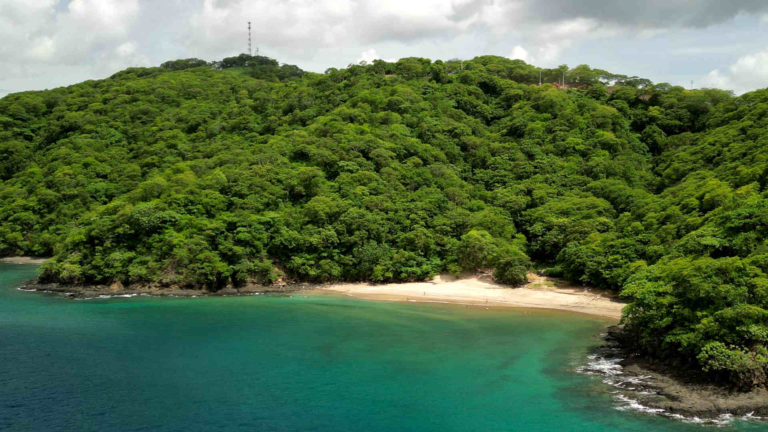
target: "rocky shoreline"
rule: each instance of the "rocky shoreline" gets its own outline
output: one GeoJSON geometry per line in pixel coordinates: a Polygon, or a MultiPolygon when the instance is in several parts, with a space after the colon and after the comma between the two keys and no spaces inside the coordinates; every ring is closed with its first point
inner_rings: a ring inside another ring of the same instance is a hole
{"type": "Polygon", "coordinates": [[[597,349],[589,358],[589,363],[581,368],[580,372],[603,377],[603,381],[616,389],[614,395],[620,409],[634,410],[695,423],[724,424],[735,418],[755,420],[768,420],[768,389],[756,389],[749,392],[738,392],[710,383],[683,371],[674,371],[670,366],[634,355],[623,348],[620,342],[621,329],[618,325],[609,328],[604,336],[605,344],[597,349]]]}
{"type": "Polygon", "coordinates": [[[179,286],[141,285],[124,286],[118,282],[110,285],[76,285],[53,283],[40,283],[35,279],[18,287],[19,290],[62,296],[75,299],[145,296],[170,297],[236,296],[245,296],[272,293],[288,293],[315,288],[312,284],[296,283],[269,285],[248,284],[240,288],[226,287],[217,291],[210,291],[203,289],[184,288],[179,286]]]}

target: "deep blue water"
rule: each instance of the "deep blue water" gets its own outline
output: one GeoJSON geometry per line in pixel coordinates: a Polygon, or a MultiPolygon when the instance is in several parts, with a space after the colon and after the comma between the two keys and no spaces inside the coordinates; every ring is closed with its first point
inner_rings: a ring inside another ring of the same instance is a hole
{"type": "MultiPolygon", "coordinates": [[[[700,431],[704,428],[638,413],[617,410],[609,388],[596,377],[574,373],[607,323],[586,317],[559,313],[472,309],[456,306],[381,303],[329,296],[312,295],[179,299],[141,297],[126,299],[72,300],[19,291],[14,288],[36,274],[33,266],[0,264],[0,430],[21,431],[600,431],[700,431]]],[[[767,430],[764,424],[737,423],[728,430],[767,430]]]]}

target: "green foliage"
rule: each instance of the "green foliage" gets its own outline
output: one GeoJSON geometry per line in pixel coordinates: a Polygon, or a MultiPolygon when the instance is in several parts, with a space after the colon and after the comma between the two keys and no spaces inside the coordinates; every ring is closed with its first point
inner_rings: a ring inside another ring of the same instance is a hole
{"type": "Polygon", "coordinates": [[[195,58],[191,58],[187,59],[182,59],[164,62],[159,66],[169,70],[176,71],[188,69],[196,67],[208,66],[208,62],[204,60],[199,59],[195,58]]]}
{"type": "Polygon", "coordinates": [[[764,383],[768,372],[768,356],[765,351],[768,340],[768,277],[759,269],[737,257],[715,259],[706,257],[664,260],[630,277],[622,294],[633,300],[624,313],[643,350],[661,357],[683,357],[696,362],[704,371],[717,373],[728,382],[742,389],[748,389],[764,383]]]}
{"type": "Polygon", "coordinates": [[[531,256],[537,263],[554,268],[573,281],[622,292],[631,303],[624,319],[641,349],[656,356],[681,359],[742,388],[766,383],[768,281],[768,89],[737,97],[719,90],[690,90],[581,66],[540,70],[521,61],[485,55],[468,61],[409,58],[390,63],[380,60],[314,75],[266,57],[242,55],[211,63],[196,59],[173,60],[155,68],[130,68],[107,79],[47,91],[12,94],[0,100],[0,254],[54,255],[43,268],[43,279],[71,283],[150,283],[211,289],[285,279],[316,281],[347,280],[394,281],[422,280],[439,273],[493,269],[496,280],[513,285],[524,283],[531,256]],[[551,85],[564,79],[567,90],[551,85]]]}
{"type": "Polygon", "coordinates": [[[495,265],[494,278],[499,282],[511,285],[520,285],[528,281],[527,276],[528,269],[532,266],[529,258],[519,247],[506,247],[499,250],[495,258],[495,265]]]}

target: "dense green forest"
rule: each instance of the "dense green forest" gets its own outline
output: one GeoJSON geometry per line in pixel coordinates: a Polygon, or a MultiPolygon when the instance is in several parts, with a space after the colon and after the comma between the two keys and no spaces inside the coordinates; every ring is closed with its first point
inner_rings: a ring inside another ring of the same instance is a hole
{"type": "Polygon", "coordinates": [[[393,64],[381,61],[311,74],[264,57],[240,56],[211,63],[195,59],[172,61],[155,68],[131,68],[106,79],[48,91],[16,93],[0,99],[0,254],[54,255],[43,267],[42,280],[70,283],[112,283],[219,288],[281,280],[323,281],[344,280],[389,281],[423,280],[439,273],[492,269],[498,281],[520,284],[531,267],[581,283],[618,292],[630,302],[623,319],[638,351],[703,370],[713,378],[741,389],[768,385],[768,90],[736,97],[722,90],[692,90],[583,67],[541,70],[521,62],[489,56],[446,62],[407,57],[393,64]],[[567,90],[548,84],[565,78],[567,90]]]}

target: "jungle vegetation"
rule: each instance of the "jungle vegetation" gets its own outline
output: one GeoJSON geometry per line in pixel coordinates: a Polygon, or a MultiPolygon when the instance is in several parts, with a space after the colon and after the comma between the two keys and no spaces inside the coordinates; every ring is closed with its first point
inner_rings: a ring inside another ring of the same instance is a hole
{"type": "Polygon", "coordinates": [[[617,292],[630,302],[623,319],[639,351],[700,369],[709,376],[743,390],[768,384],[768,90],[738,96],[716,89],[690,90],[581,66],[541,70],[521,61],[489,56],[466,61],[433,61],[417,58],[357,65],[312,74],[265,57],[240,56],[212,63],[197,59],[169,61],[159,67],[126,69],[109,78],[52,90],[12,94],[0,99],[0,255],[54,256],[42,269],[42,280],[82,284],[112,283],[202,287],[213,290],[250,283],[269,284],[281,279],[308,281],[362,280],[376,282],[422,280],[439,273],[492,269],[500,283],[521,284],[532,266],[576,282],[617,292]],[[552,85],[565,75],[566,90],[552,85]]]}

